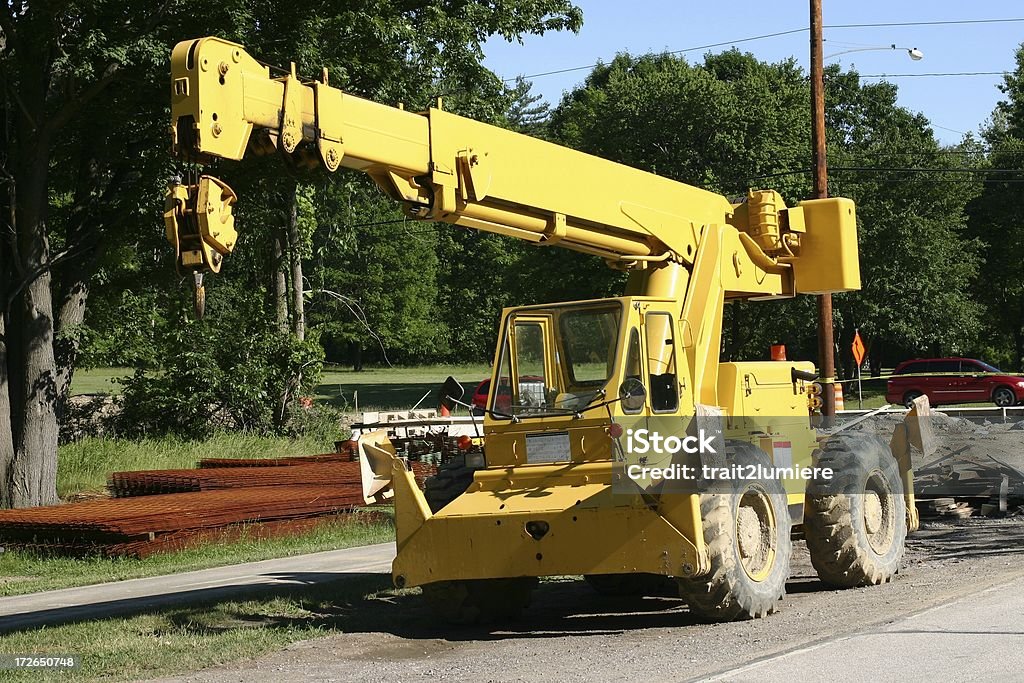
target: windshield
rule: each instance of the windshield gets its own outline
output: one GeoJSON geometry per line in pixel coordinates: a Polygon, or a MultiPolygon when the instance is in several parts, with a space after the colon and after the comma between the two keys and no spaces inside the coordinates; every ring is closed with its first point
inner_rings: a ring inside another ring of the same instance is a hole
{"type": "Polygon", "coordinates": [[[490,398],[492,411],[503,416],[533,417],[572,414],[603,396],[602,391],[614,372],[617,355],[622,309],[618,302],[597,304],[557,306],[540,309],[524,309],[509,315],[504,332],[497,385],[490,398]]]}

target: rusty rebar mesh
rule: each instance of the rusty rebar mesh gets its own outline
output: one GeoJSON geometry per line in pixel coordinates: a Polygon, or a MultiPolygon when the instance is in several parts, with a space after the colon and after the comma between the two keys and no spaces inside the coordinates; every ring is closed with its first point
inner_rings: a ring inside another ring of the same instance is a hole
{"type": "Polygon", "coordinates": [[[280,486],[241,488],[90,501],[63,505],[0,511],[0,540],[31,540],[33,536],[68,537],[76,541],[80,539],[109,541],[115,536],[123,540],[140,540],[135,537],[180,530],[211,528],[236,523],[270,521],[318,516],[349,509],[363,504],[361,488],[357,483],[338,486],[280,486]]]}
{"type": "Polygon", "coordinates": [[[154,534],[152,538],[104,543],[79,539],[53,539],[49,541],[18,541],[5,543],[6,548],[33,550],[41,553],[79,557],[97,555],[109,557],[125,557],[144,558],[159,552],[178,551],[208,543],[228,543],[243,539],[254,540],[294,535],[311,531],[321,526],[341,522],[355,524],[387,523],[391,518],[385,511],[361,511],[355,515],[346,514],[317,517],[231,525],[206,529],[183,530],[154,534]]]}
{"type": "MultiPolygon", "coordinates": [[[[230,467],[112,473],[108,486],[117,497],[27,509],[0,510],[0,544],[8,548],[29,548],[67,555],[95,554],[142,557],[152,553],[183,548],[203,542],[229,541],[246,533],[277,535],[300,533],[332,515],[343,514],[363,505],[359,463],[348,461],[346,454],[326,454],[292,458],[236,461],[245,465],[230,467]]],[[[436,461],[413,461],[408,464],[419,487],[437,471],[436,461]]]]}
{"type": "Polygon", "coordinates": [[[110,475],[107,488],[116,497],[125,497],[160,494],[216,490],[221,489],[314,484],[328,486],[341,486],[361,483],[359,462],[332,462],[299,464],[288,467],[234,467],[117,472],[110,475]]]}
{"type": "Polygon", "coordinates": [[[324,462],[349,461],[353,459],[346,453],[329,453],[325,454],[276,458],[202,458],[198,464],[199,469],[233,467],[239,468],[274,467],[301,465],[324,462]]]}

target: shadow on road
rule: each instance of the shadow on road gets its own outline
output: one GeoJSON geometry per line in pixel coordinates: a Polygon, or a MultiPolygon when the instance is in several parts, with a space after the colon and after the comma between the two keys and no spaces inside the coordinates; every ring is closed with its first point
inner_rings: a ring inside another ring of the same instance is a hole
{"type": "MultiPolygon", "coordinates": [[[[599,595],[584,581],[570,578],[543,580],[533,594],[533,603],[522,622],[471,628],[442,625],[426,606],[417,589],[395,590],[387,574],[303,572],[266,574],[279,582],[271,585],[210,587],[163,596],[135,598],[0,617],[0,633],[74,622],[142,614],[161,614],[181,629],[207,635],[245,628],[295,629],[305,628],[343,633],[388,633],[408,639],[487,640],[605,635],[698,624],[682,600],[672,597],[610,597],[599,595]]],[[[1024,556],[1024,523],[1019,520],[965,520],[955,523],[930,524],[908,540],[907,562],[936,561],[958,561],[981,556],[1024,556]]],[[[833,590],[817,580],[801,541],[794,555],[793,574],[786,587],[790,595],[833,590]]]]}

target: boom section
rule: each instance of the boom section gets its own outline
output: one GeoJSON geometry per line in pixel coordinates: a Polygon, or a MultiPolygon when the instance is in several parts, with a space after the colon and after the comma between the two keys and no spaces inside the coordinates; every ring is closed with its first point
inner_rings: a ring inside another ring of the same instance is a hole
{"type": "Polygon", "coordinates": [[[172,54],[172,124],[174,150],[179,157],[200,161],[216,157],[239,160],[248,152],[284,151],[304,166],[320,165],[332,172],[341,166],[367,172],[391,197],[405,202],[411,215],[499,233],[541,244],[556,244],[616,260],[622,257],[663,257],[668,252],[685,262],[692,262],[701,225],[725,223],[734,210],[725,197],[541,140],[461,117],[434,107],[420,114],[362,99],[328,86],[326,73],[321,81],[301,82],[293,72],[279,79],[237,45],[214,37],[178,43],[172,54]]]}
{"type": "MultiPolygon", "coordinates": [[[[855,289],[860,285],[853,203],[844,199],[812,200],[788,209],[776,191],[751,191],[745,201],[735,205],[720,195],[558,145],[433,108],[419,114],[372,102],[330,87],[326,70],[319,81],[302,82],[294,71],[278,78],[237,44],[209,36],[179,43],[172,52],[172,131],[174,152],[183,159],[204,162],[217,158],[240,160],[248,153],[282,153],[293,165],[335,171],[343,166],[367,173],[391,198],[404,203],[408,216],[502,234],[542,245],[556,245],[602,257],[613,267],[640,271],[638,292],[665,295],[674,288],[653,287],[647,275],[666,266],[692,271],[711,233],[721,231],[723,270],[733,274],[720,282],[726,298],[759,298],[855,289]]],[[[168,231],[182,231],[182,245],[197,231],[187,226],[202,225],[205,204],[181,200],[165,213],[168,231]]],[[[214,270],[213,261],[224,255],[215,247],[211,253],[185,251],[179,265],[214,270]]],[[[190,201],[202,190],[202,183],[182,191],[190,201]]]]}

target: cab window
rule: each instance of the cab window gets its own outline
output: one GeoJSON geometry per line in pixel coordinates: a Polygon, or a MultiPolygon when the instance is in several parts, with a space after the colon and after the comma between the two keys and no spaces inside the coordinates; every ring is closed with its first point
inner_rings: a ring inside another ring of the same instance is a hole
{"type": "Polygon", "coordinates": [[[516,364],[518,372],[518,386],[513,388],[518,398],[518,406],[544,406],[546,399],[546,381],[544,332],[541,324],[531,323],[516,323],[515,330],[516,364]]]}
{"type": "Polygon", "coordinates": [[[645,335],[649,381],[649,390],[651,409],[655,412],[670,412],[678,409],[678,396],[675,357],[674,332],[672,317],[667,313],[654,312],[646,314],[645,323],[645,335]]]}
{"type": "MultiPolygon", "coordinates": [[[[627,352],[624,379],[635,379],[643,381],[640,342],[640,336],[637,329],[633,328],[630,334],[630,338],[627,352]]],[[[623,412],[628,413],[636,413],[643,409],[641,407],[634,410],[629,410],[623,407],[623,412]]]]}

